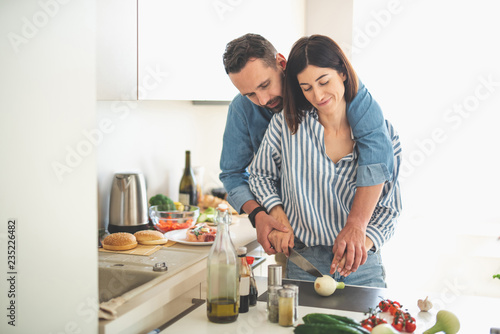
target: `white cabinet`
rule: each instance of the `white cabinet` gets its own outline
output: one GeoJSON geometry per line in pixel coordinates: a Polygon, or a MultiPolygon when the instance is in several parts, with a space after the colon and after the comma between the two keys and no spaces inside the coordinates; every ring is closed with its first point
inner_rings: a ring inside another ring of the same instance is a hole
{"type": "Polygon", "coordinates": [[[98,0],[97,5],[97,100],[182,100],[205,101],[231,101],[237,92],[224,70],[222,57],[226,44],[233,39],[249,32],[261,34],[273,43],[277,50],[286,57],[294,42],[305,33],[305,0],[193,0],[189,1],[157,0],[98,0]]]}
{"type": "Polygon", "coordinates": [[[137,0],[98,0],[96,5],[96,78],[97,100],[137,100],[137,0]]]}
{"type": "Polygon", "coordinates": [[[138,0],[138,15],[138,47],[139,53],[138,66],[139,100],[209,100],[231,101],[237,92],[224,70],[222,57],[226,44],[233,39],[249,32],[261,34],[273,43],[279,52],[287,56],[292,44],[304,34],[305,26],[304,0],[204,0],[188,1],[138,0]]]}

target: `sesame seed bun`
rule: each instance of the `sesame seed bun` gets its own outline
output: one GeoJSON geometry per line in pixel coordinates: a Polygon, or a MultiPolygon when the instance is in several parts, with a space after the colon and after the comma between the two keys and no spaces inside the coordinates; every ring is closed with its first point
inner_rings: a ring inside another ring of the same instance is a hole
{"type": "Polygon", "coordinates": [[[124,250],[134,249],[137,245],[137,241],[135,236],[129,233],[120,232],[118,233],[114,233],[109,235],[103,240],[102,245],[104,249],[111,250],[118,250],[116,251],[124,250]]]}
{"type": "Polygon", "coordinates": [[[146,245],[155,245],[164,244],[168,242],[168,241],[161,232],[152,230],[143,230],[135,233],[134,235],[136,238],[138,243],[146,245]]]}

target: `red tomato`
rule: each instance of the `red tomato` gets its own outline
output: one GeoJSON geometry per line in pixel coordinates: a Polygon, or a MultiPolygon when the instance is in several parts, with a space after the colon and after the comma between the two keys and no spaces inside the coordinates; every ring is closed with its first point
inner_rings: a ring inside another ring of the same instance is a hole
{"type": "Polygon", "coordinates": [[[402,323],[395,324],[393,323],[392,325],[396,330],[401,331],[403,330],[403,323],[401,322],[402,323]]]}
{"type": "Polygon", "coordinates": [[[381,311],[383,312],[387,311],[388,307],[389,307],[388,303],[384,300],[383,300],[381,301],[380,301],[379,305],[378,305],[381,311]]]}
{"type": "Polygon", "coordinates": [[[413,333],[414,332],[416,328],[416,324],[412,322],[407,322],[405,327],[405,331],[409,333],[413,333]]]}
{"type": "Polygon", "coordinates": [[[363,327],[363,328],[371,332],[373,328],[371,328],[373,327],[367,324],[365,324],[361,326],[363,327]]]}
{"type": "Polygon", "coordinates": [[[391,315],[395,315],[395,314],[399,309],[399,308],[393,305],[392,304],[389,308],[389,311],[391,315]]]}

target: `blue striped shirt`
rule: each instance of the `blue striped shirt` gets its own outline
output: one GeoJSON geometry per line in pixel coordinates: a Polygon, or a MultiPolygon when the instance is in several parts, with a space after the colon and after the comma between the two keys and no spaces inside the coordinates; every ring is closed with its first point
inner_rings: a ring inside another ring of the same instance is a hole
{"type": "MultiPolygon", "coordinates": [[[[257,154],[248,169],[250,173],[249,184],[257,199],[268,211],[276,205],[282,205],[297,238],[307,246],[326,245],[333,245],[336,237],[345,225],[352,204],[356,189],[356,176],[358,165],[358,152],[355,144],[352,152],[334,164],[326,153],[324,138],[324,129],[318,119],[316,110],[306,113],[295,135],[291,135],[282,112],[275,115],[271,121],[257,154]]],[[[386,121],[387,128],[394,147],[394,170],[392,180],[385,183],[381,196],[367,227],[367,236],[374,242],[374,246],[377,250],[393,235],[397,218],[401,210],[401,197],[398,179],[399,169],[402,159],[402,153],[398,135],[390,123],[386,121]]]]}

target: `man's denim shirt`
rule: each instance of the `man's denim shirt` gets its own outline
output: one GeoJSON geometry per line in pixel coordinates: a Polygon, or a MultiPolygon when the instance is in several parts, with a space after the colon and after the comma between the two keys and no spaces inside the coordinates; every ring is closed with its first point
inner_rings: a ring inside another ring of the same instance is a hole
{"type": "MultiPolygon", "coordinates": [[[[233,100],[229,107],[223,142],[220,164],[221,172],[219,176],[228,194],[228,202],[237,212],[242,213],[242,207],[245,202],[256,199],[248,186],[248,174],[247,169],[258,150],[273,114],[272,112],[251,102],[248,98],[238,94],[233,100]]],[[[360,80],[357,96],[347,106],[347,116],[354,138],[357,143],[358,154],[357,187],[370,186],[390,181],[393,173],[394,161],[393,148],[381,109],[360,80]]]]}

